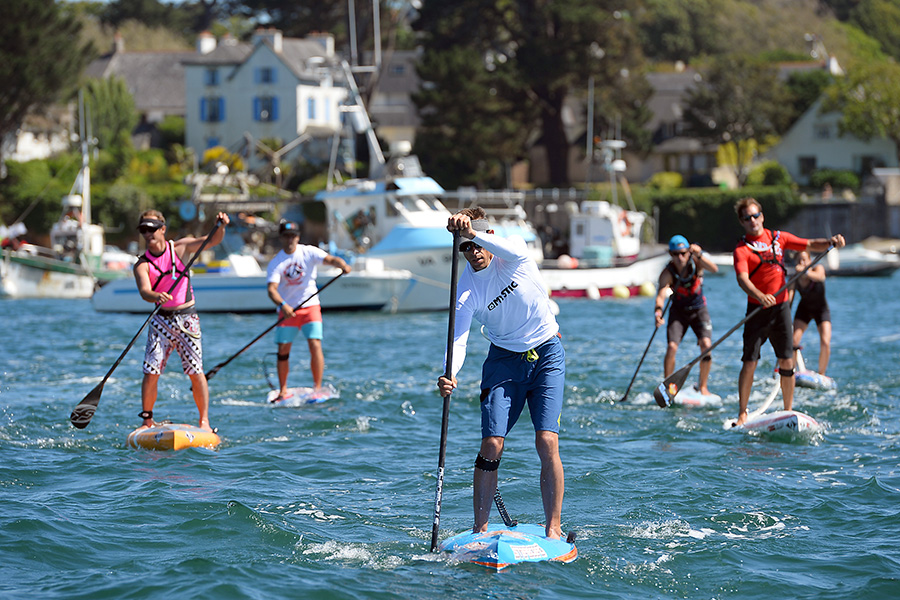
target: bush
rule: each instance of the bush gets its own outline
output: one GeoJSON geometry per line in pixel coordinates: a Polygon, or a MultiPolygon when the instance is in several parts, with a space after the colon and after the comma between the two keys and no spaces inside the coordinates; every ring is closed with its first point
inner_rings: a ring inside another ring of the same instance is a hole
{"type": "Polygon", "coordinates": [[[790,186],[793,182],[787,170],[779,163],[775,161],[767,161],[753,168],[748,175],[746,185],[753,186],[790,186]]]}
{"type": "Polygon", "coordinates": [[[648,204],[657,208],[659,216],[658,240],[666,240],[676,234],[681,234],[710,251],[730,251],[743,233],[734,211],[734,205],[741,198],[751,196],[759,202],[766,216],[766,227],[775,228],[789,220],[801,206],[800,198],[787,186],[748,187],[736,190],[714,188],[698,189],[691,188],[665,192],[644,189],[634,195],[635,203],[644,206],[648,204]]]}
{"type": "Polygon", "coordinates": [[[184,144],[185,140],[185,118],[171,115],[166,117],[157,125],[157,129],[160,134],[163,147],[167,148],[175,144],[184,144]]]}
{"type": "Polygon", "coordinates": [[[650,177],[646,185],[653,189],[660,190],[669,190],[681,188],[683,184],[683,178],[681,174],[676,172],[659,172],[650,177]]]}
{"type": "Polygon", "coordinates": [[[848,170],[826,169],[817,169],[810,174],[809,179],[810,188],[822,188],[826,183],[831,185],[834,190],[847,189],[858,190],[860,186],[860,180],[857,174],[848,170]]]}

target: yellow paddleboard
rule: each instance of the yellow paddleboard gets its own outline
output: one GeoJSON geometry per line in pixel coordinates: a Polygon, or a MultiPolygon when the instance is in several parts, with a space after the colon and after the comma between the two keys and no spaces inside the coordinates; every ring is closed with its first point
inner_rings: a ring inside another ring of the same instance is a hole
{"type": "Polygon", "coordinates": [[[132,432],[127,437],[127,444],[134,448],[140,448],[154,450],[177,450],[194,447],[214,448],[222,441],[216,433],[206,431],[192,425],[167,423],[169,424],[160,424],[153,427],[140,427],[132,432]]]}

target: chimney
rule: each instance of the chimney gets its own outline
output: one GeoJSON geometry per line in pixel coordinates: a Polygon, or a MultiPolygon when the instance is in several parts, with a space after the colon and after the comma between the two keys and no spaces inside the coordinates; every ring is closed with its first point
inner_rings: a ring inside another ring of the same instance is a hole
{"type": "Polygon", "coordinates": [[[124,39],[120,32],[116,31],[114,35],[112,50],[113,54],[121,53],[125,53],[125,44],[124,39]]]}
{"type": "Polygon", "coordinates": [[[323,48],[326,57],[334,57],[334,38],[332,34],[324,32],[311,32],[306,39],[320,44],[323,48]]]}
{"type": "Polygon", "coordinates": [[[215,50],[217,45],[216,38],[208,31],[199,32],[197,39],[196,44],[197,53],[205,55],[215,50]]]}
{"type": "Polygon", "coordinates": [[[252,39],[253,46],[266,40],[270,44],[274,52],[281,54],[283,47],[283,36],[280,30],[273,28],[258,28],[254,33],[252,39]]]}

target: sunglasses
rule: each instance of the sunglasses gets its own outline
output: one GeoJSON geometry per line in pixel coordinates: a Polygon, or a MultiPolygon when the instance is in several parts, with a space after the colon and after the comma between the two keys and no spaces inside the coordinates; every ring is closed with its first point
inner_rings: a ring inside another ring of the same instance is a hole
{"type": "Polygon", "coordinates": [[[160,229],[160,227],[144,226],[140,226],[138,229],[139,233],[143,234],[152,233],[153,233],[160,229]]]}
{"type": "Polygon", "coordinates": [[[482,246],[470,241],[460,243],[459,247],[459,251],[464,253],[473,251],[478,249],[482,249],[482,246]]]}
{"type": "Polygon", "coordinates": [[[679,251],[675,251],[670,252],[668,253],[672,256],[681,256],[686,255],[690,253],[690,250],[683,250],[679,251]]]}
{"type": "Polygon", "coordinates": [[[754,214],[747,214],[741,217],[741,220],[745,222],[749,222],[754,219],[758,218],[762,216],[762,212],[758,212],[754,214]]]}

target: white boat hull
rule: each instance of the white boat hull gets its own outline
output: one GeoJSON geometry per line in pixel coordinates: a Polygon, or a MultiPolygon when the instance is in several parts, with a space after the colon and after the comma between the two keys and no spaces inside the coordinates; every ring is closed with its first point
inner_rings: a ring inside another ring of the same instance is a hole
{"type": "Polygon", "coordinates": [[[4,251],[0,266],[0,297],[21,298],[48,298],[75,299],[90,298],[94,292],[96,280],[76,265],[42,257],[22,256],[4,251]]]}
{"type": "Polygon", "coordinates": [[[636,261],[626,266],[591,268],[562,269],[558,268],[542,268],[542,274],[552,297],[582,297],[595,298],[616,296],[617,287],[627,289],[629,297],[639,295],[643,286],[648,283],[654,286],[669,259],[666,254],[636,261]]]}
{"type": "MultiPolygon", "coordinates": [[[[407,271],[385,271],[379,274],[350,272],[320,293],[320,300],[324,310],[379,310],[392,312],[410,310],[406,301],[410,296],[409,289],[416,284],[407,271]]],[[[243,276],[211,273],[194,275],[191,279],[198,312],[227,312],[244,313],[275,312],[275,307],[267,295],[266,275],[243,276]]],[[[97,311],[143,313],[151,311],[153,306],[140,297],[133,279],[110,282],[98,290],[92,297],[92,304],[97,311]]],[[[328,270],[320,273],[317,283],[321,288],[337,275],[337,270],[328,270]]]]}

